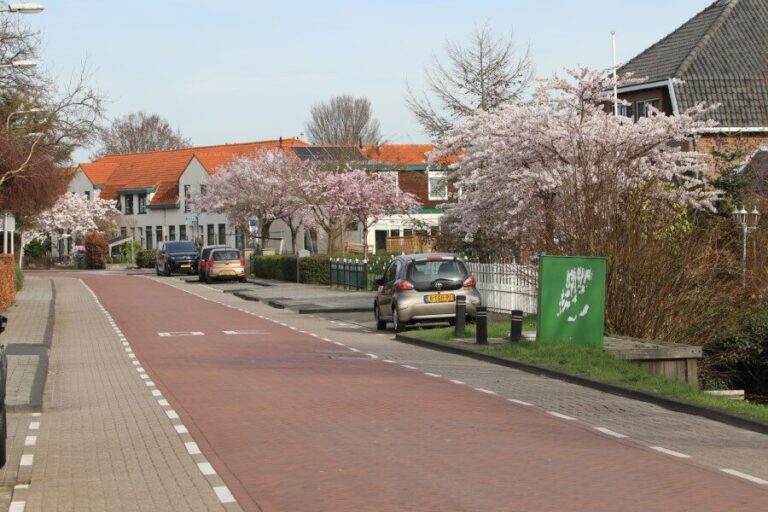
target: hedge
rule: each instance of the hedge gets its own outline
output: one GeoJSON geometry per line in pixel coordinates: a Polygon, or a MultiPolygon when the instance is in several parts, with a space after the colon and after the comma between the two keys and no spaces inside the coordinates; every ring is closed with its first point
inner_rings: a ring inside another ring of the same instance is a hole
{"type": "MultiPolygon", "coordinates": [[[[251,273],[256,277],[292,282],[296,282],[296,255],[280,255],[262,256],[254,255],[251,260],[251,273]]],[[[300,276],[300,282],[307,284],[330,285],[330,255],[315,255],[301,259],[300,276]]],[[[377,275],[381,275],[393,256],[389,254],[377,254],[369,257],[369,289],[375,289],[374,281],[377,275]]]]}
{"type": "Polygon", "coordinates": [[[155,268],[156,262],[156,252],[150,249],[148,250],[143,250],[139,251],[136,255],[136,265],[140,268],[155,268]]]}
{"type": "Polygon", "coordinates": [[[85,261],[87,269],[101,269],[105,268],[106,259],[108,255],[108,241],[105,235],[97,232],[88,232],[85,237],[85,261]]]}

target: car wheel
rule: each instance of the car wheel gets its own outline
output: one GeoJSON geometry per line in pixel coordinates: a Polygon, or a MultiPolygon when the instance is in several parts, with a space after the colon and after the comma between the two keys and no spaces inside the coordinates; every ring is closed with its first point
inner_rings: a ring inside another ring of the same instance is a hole
{"type": "Polygon", "coordinates": [[[393,321],[394,331],[397,333],[401,332],[405,329],[399,318],[399,313],[396,304],[393,303],[392,307],[393,311],[393,321]]]}
{"type": "Polygon", "coordinates": [[[6,456],[7,425],[6,410],[6,406],[4,402],[2,406],[2,411],[0,414],[0,467],[4,467],[7,461],[6,456]]]}
{"type": "Polygon", "coordinates": [[[380,308],[379,308],[378,304],[374,304],[374,313],[376,322],[377,330],[381,331],[386,329],[387,322],[383,320],[381,320],[380,308]]]}

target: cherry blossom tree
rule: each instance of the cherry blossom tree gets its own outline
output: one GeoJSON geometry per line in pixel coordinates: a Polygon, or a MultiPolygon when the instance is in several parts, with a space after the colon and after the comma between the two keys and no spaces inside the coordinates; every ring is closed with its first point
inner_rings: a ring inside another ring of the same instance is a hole
{"type": "Polygon", "coordinates": [[[362,227],[362,241],[365,259],[368,255],[368,231],[384,214],[397,213],[406,213],[419,207],[420,203],[411,193],[402,193],[396,185],[374,173],[359,169],[349,169],[339,172],[315,172],[310,175],[311,179],[306,188],[314,199],[314,207],[319,226],[343,226],[350,221],[358,222],[362,227]]]}
{"type": "Polygon", "coordinates": [[[281,150],[261,152],[253,156],[234,158],[206,180],[205,196],[198,194],[193,198],[197,210],[223,214],[246,233],[250,232],[249,221],[257,218],[258,228],[255,238],[260,240],[269,236],[270,225],[277,220],[283,220],[291,231],[292,243],[295,251],[299,231],[309,218],[306,203],[295,193],[299,185],[301,166],[298,160],[281,150]]]}
{"type": "Polygon", "coordinates": [[[38,214],[35,220],[35,227],[31,237],[40,240],[53,234],[75,236],[80,236],[91,231],[98,231],[99,224],[118,215],[120,211],[116,209],[114,201],[108,201],[97,198],[90,200],[83,195],[72,193],[66,193],[60,197],[52,207],[38,214]]]}
{"type": "Polygon", "coordinates": [[[672,117],[656,110],[638,120],[612,115],[610,90],[615,86],[608,72],[582,68],[540,83],[531,98],[490,113],[479,113],[449,133],[440,148],[429,157],[434,161],[447,155],[462,155],[451,175],[461,193],[447,209],[456,229],[470,240],[478,233],[494,235],[520,247],[523,258],[540,252],[562,255],[607,256],[606,329],[615,333],[652,339],[702,342],[713,325],[721,325],[724,312],[737,303],[733,290],[738,290],[738,266],[723,234],[732,231],[722,227],[723,222],[712,214],[718,193],[706,182],[702,155],[687,151],[691,135],[713,124],[704,120],[710,109],[701,106],[672,117]]]}
{"type": "Polygon", "coordinates": [[[715,193],[699,178],[703,169],[698,154],[684,151],[691,133],[710,124],[699,119],[705,111],[702,106],[680,115],[668,116],[654,110],[649,117],[636,121],[612,115],[606,106],[613,83],[607,72],[582,68],[569,71],[568,78],[555,77],[540,83],[530,99],[505,106],[493,113],[480,112],[448,133],[444,142],[431,156],[432,160],[458,153],[463,154],[452,176],[462,194],[447,209],[447,214],[456,220],[455,227],[469,236],[481,232],[512,239],[522,239],[529,250],[556,253],[597,254],[603,247],[606,231],[625,222],[634,222],[646,207],[689,207],[711,209],[715,193]]]}

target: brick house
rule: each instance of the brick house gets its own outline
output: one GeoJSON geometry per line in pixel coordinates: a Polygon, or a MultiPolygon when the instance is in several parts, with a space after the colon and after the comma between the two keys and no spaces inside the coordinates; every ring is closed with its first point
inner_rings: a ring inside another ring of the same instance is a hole
{"type": "Polygon", "coordinates": [[[718,126],[693,136],[690,148],[710,155],[710,164],[715,172],[734,166],[734,153],[742,161],[754,153],[756,148],[768,143],[768,3],[764,0],[717,0],[673,32],[619,68],[619,75],[630,73],[644,82],[619,89],[619,97],[632,103],[621,107],[621,114],[636,118],[646,115],[649,104],[669,115],[682,112],[702,102],[708,105],[722,105],[712,115],[718,126]]]}

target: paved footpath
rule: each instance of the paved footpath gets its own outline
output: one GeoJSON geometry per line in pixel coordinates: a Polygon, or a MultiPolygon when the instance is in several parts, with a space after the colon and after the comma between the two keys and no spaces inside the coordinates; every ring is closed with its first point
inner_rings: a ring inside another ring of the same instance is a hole
{"type": "MultiPolygon", "coordinates": [[[[515,371],[404,345],[350,326],[248,303],[208,287],[140,277],[83,275],[128,339],[142,367],[186,427],[199,448],[245,510],[286,511],[382,511],[639,510],[754,511],[768,506],[768,490],[758,477],[751,480],[721,471],[739,468],[709,466],[666,445],[650,447],[617,431],[580,421],[586,403],[576,390],[561,388],[557,400],[575,399],[578,416],[530,406],[521,397],[548,378],[514,389],[515,371]],[[463,369],[464,378],[453,377],[463,369]]],[[[735,429],[736,445],[746,441],[745,449],[758,446],[757,457],[765,456],[760,440],[735,429]]],[[[636,402],[611,398],[607,407],[625,406],[629,415],[637,414],[636,402]]],[[[134,449],[139,449],[151,431],[151,425],[138,425],[134,449]]],[[[127,376],[108,380],[131,381],[127,376]]],[[[56,341],[51,365],[56,363],[56,341]]],[[[33,474],[32,490],[39,484],[33,474]]]]}
{"type": "Polygon", "coordinates": [[[56,278],[55,325],[42,413],[29,414],[22,426],[25,433],[25,449],[21,463],[27,470],[26,482],[16,486],[10,510],[45,511],[124,510],[165,511],[239,510],[227,488],[202,455],[173,410],[163,404],[164,398],[137,362],[136,357],[122,333],[86,286],[77,278],[56,278]]]}

